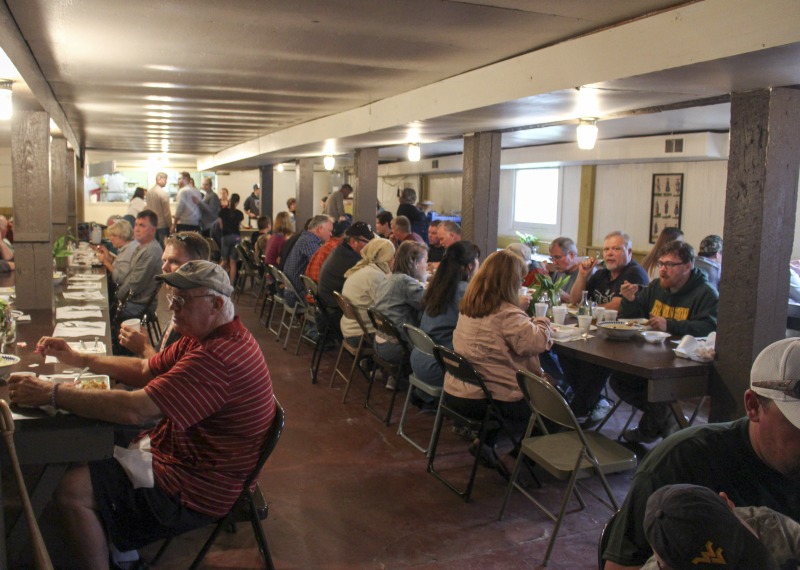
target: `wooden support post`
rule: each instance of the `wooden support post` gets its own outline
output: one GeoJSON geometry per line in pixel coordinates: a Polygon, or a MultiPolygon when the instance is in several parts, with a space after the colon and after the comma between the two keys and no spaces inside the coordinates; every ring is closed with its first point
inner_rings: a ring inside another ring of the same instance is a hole
{"type": "Polygon", "coordinates": [[[260,168],[260,178],[261,196],[260,200],[261,210],[260,215],[269,217],[270,220],[273,220],[274,183],[273,176],[273,165],[262,165],[260,168]]]}
{"type": "Polygon", "coordinates": [[[480,249],[484,258],[496,250],[498,233],[501,134],[496,132],[486,132],[464,136],[464,161],[462,191],[462,238],[473,241],[480,249]]]}
{"type": "Polygon", "coordinates": [[[297,207],[295,214],[296,218],[296,231],[302,231],[306,220],[314,215],[314,159],[310,158],[304,158],[297,161],[296,174],[296,185],[297,207]]]}
{"type": "Polygon", "coordinates": [[[354,200],[353,215],[354,221],[362,221],[374,226],[376,216],[378,171],[378,148],[364,148],[355,150],[355,165],[354,172],[355,178],[352,184],[354,189],[354,200]]]}
{"type": "Polygon", "coordinates": [[[54,300],[52,280],[53,264],[51,234],[50,140],[49,116],[46,112],[19,109],[15,107],[12,121],[11,138],[13,204],[15,219],[16,303],[20,310],[43,309],[52,309],[54,300]]]}
{"type": "Polygon", "coordinates": [[[786,328],[789,285],[789,265],[796,222],[795,218],[800,167],[800,90],[784,88],[732,95],[730,145],[724,226],[724,260],[720,286],[720,301],[716,347],[717,353],[711,385],[711,421],[723,421],[741,417],[744,413],[742,395],[749,385],[749,374],[753,360],[764,347],[784,337],[786,328]]]}
{"type": "Polygon", "coordinates": [[[67,225],[71,230],[73,235],[77,236],[77,204],[76,161],[76,152],[72,149],[67,149],[66,169],[67,197],[67,225]]]}
{"type": "MultiPolygon", "coordinates": [[[[77,223],[86,222],[85,211],[85,203],[86,199],[85,190],[85,163],[83,158],[78,158],[76,165],[76,215],[77,223]]],[[[77,237],[77,224],[76,225],[75,231],[77,237]]]]}
{"type": "Polygon", "coordinates": [[[588,247],[594,245],[592,242],[594,211],[594,204],[596,184],[596,165],[582,165],[581,173],[578,233],[576,239],[576,245],[580,254],[585,254],[588,247]]]}
{"type": "Polygon", "coordinates": [[[61,137],[52,138],[51,145],[51,234],[55,239],[66,234],[68,222],[67,172],[67,140],[61,137]]]}

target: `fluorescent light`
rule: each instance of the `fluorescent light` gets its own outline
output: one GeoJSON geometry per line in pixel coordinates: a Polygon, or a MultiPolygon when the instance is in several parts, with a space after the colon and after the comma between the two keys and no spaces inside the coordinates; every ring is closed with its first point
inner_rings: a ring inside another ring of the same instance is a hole
{"type": "Polygon", "coordinates": [[[329,171],[334,169],[335,163],[335,158],[331,155],[326,155],[324,158],[323,162],[325,169],[329,171]]]}
{"type": "Polygon", "coordinates": [[[583,150],[590,150],[594,148],[598,133],[598,128],[596,124],[597,119],[591,118],[587,118],[585,119],[581,119],[577,129],[577,139],[579,148],[583,150]]]}
{"type": "Polygon", "coordinates": [[[12,82],[9,81],[5,82],[0,82],[0,120],[10,120],[12,115],[12,82]]]}
{"type": "Polygon", "coordinates": [[[416,162],[420,160],[421,156],[421,152],[420,147],[418,143],[409,143],[408,148],[408,160],[412,162],[416,162]]]}

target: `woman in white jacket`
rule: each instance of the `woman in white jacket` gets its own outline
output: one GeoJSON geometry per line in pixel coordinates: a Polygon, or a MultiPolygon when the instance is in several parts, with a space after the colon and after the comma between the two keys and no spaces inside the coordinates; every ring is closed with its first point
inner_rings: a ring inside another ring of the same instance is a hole
{"type": "MultiPolygon", "coordinates": [[[[368,243],[361,252],[362,259],[354,266],[346,272],[342,293],[359,311],[370,332],[375,333],[366,310],[374,305],[377,299],[377,291],[382,282],[386,280],[391,271],[395,250],[394,246],[389,240],[381,238],[375,238],[368,243]]],[[[362,332],[358,323],[354,320],[342,317],[340,325],[344,339],[353,346],[357,346],[362,332]]]]}

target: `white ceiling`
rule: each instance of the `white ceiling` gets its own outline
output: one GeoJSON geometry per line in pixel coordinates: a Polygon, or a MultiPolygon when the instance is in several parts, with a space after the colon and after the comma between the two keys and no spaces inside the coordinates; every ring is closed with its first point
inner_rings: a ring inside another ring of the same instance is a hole
{"type": "Polygon", "coordinates": [[[581,84],[595,87],[602,138],[728,129],[730,107],[725,103],[691,108],[692,102],[752,88],[800,84],[800,35],[794,42],[792,29],[800,29],[796,0],[774,0],[765,7],[752,0],[739,0],[729,28],[713,25],[715,12],[726,18],[722,1],[677,2],[673,0],[458,0],[295,0],[288,2],[257,0],[6,0],[7,8],[77,138],[85,148],[124,153],[159,153],[166,139],[170,153],[202,157],[213,167],[244,168],[320,154],[332,146],[338,155],[350,155],[355,148],[378,145],[382,159],[403,159],[410,127],[416,130],[426,156],[460,152],[463,133],[502,128],[504,148],[572,141],[581,84]],[[648,22],[664,22],[665,33],[674,34],[676,46],[652,36],[653,54],[642,51],[652,39],[642,35],[648,22]],[[538,67],[509,75],[491,74],[541,54],[538,67]],[[737,17],[751,23],[776,41],[761,41],[757,31],[744,31],[737,17]],[[559,59],[572,45],[585,50],[580,58],[559,59]],[[681,29],[681,17],[687,26],[713,22],[704,29],[681,29]],[[529,73],[530,86],[515,87],[529,73]],[[407,121],[419,107],[421,121],[407,121]],[[357,123],[370,115],[365,127],[357,123]]]}

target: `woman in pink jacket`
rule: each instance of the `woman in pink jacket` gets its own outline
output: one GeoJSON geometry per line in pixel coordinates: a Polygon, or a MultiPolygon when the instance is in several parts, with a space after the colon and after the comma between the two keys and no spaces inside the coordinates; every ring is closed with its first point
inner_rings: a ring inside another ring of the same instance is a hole
{"type": "MultiPolygon", "coordinates": [[[[481,375],[505,417],[523,433],[531,413],[516,382],[516,372],[521,368],[538,374],[542,374],[538,355],[552,346],[550,321],[545,318],[531,318],[525,313],[526,306],[520,306],[519,289],[528,270],[520,257],[504,249],[489,256],[469,285],[461,302],[459,316],[453,339],[454,350],[469,361],[481,375]]],[[[447,373],[444,384],[444,397],[447,404],[467,417],[479,419],[484,416],[487,402],[480,388],[456,379],[447,373]]],[[[493,447],[497,433],[490,435],[487,444],[493,447]]],[[[527,305],[529,300],[521,303],[527,305]]]]}

